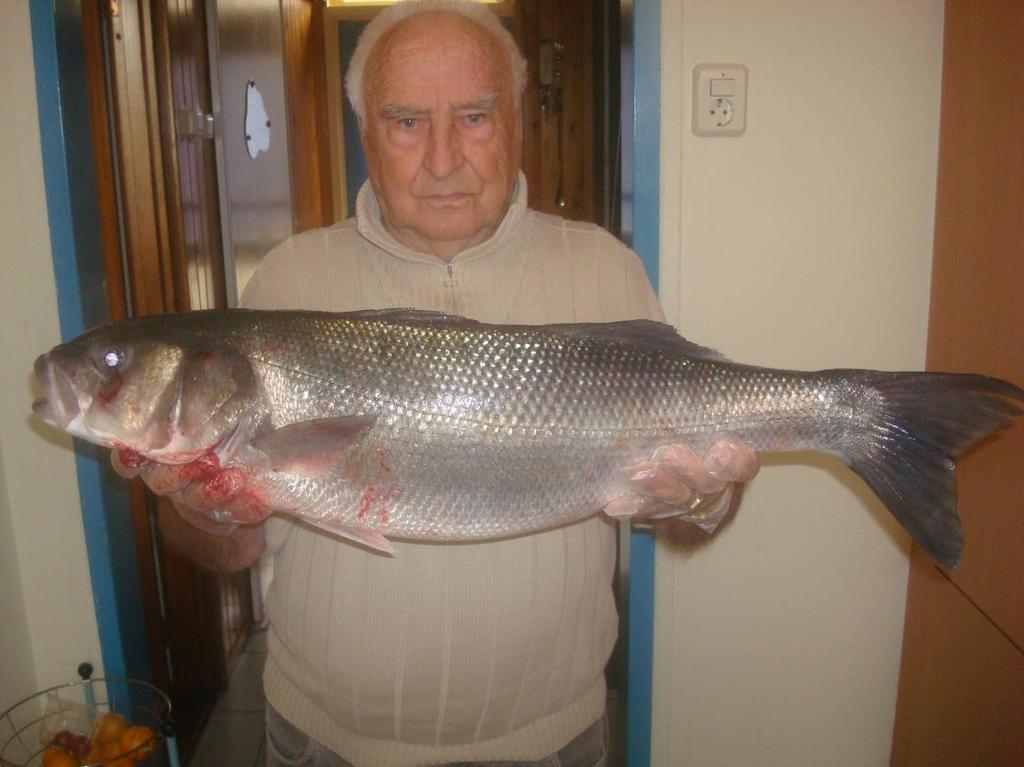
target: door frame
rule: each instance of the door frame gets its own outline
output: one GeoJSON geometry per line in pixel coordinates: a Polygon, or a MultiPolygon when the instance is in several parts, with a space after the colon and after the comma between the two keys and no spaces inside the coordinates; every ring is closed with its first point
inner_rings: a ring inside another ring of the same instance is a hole
{"type": "MultiPolygon", "coordinates": [[[[111,318],[99,209],[82,29],[81,3],[74,0],[31,0],[29,5],[39,118],[43,175],[61,335],[65,341],[111,318]]],[[[151,671],[127,485],[114,474],[104,450],[75,439],[75,464],[104,676],[149,680],[151,671]]]]}
{"type": "MultiPolygon", "coordinates": [[[[660,252],[660,44],[661,0],[621,0],[621,68],[622,86],[621,131],[622,153],[622,237],[640,257],[654,288],[658,291],[660,252]]],[[[653,536],[647,531],[628,530],[629,547],[621,546],[619,550],[629,552],[628,558],[622,557],[620,575],[628,580],[628,601],[626,607],[627,670],[626,675],[626,753],[628,767],[649,767],[651,756],[654,611],[654,571],[655,549],[653,536]]]]}
{"type": "MultiPolygon", "coordinates": [[[[29,0],[38,105],[41,130],[43,170],[62,338],[69,339],[107,318],[108,305],[97,215],[89,215],[97,203],[86,88],[69,82],[83,73],[80,6],[72,0],[29,0]]],[[[148,678],[149,668],[134,546],[131,536],[129,496],[98,451],[76,441],[76,467],[103,664],[106,675],[148,678]]],[[[660,46],[660,0],[622,0],[622,55],[623,235],[640,257],[656,289],[659,270],[660,46]]],[[[628,569],[629,595],[627,610],[627,753],[630,767],[646,767],[650,762],[654,573],[654,544],[650,534],[633,532],[630,536],[628,569]]]]}

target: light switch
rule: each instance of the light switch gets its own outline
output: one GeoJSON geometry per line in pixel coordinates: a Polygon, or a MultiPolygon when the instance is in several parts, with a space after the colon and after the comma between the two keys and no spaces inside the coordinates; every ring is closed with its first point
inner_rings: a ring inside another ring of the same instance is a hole
{"type": "Polygon", "coordinates": [[[714,78],[710,82],[710,95],[714,97],[731,97],[735,95],[735,79],[714,78]]]}
{"type": "Polygon", "coordinates": [[[695,67],[693,76],[692,129],[697,136],[739,136],[745,132],[746,117],[747,67],[739,64],[703,64],[695,67]]]}

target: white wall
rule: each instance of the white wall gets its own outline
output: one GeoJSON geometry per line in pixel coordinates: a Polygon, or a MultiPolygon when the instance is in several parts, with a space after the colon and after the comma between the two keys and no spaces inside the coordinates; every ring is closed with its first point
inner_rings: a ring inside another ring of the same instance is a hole
{"type": "MultiPolygon", "coordinates": [[[[837,367],[922,368],[924,361],[933,228],[943,15],[942,0],[774,0],[662,0],[662,293],[667,312],[684,334],[737,360],[776,367],[813,368],[837,367]],[[739,62],[749,67],[749,128],[740,138],[698,138],[689,129],[693,66],[712,62],[739,62]]],[[[654,739],[655,765],[818,765],[867,767],[888,764],[902,637],[909,539],[838,462],[801,460],[799,464],[769,464],[748,489],[738,516],[710,545],[688,553],[659,548],[657,556],[654,739]]]]}
{"type": "Polygon", "coordinates": [[[89,659],[101,670],[98,634],[87,562],[71,441],[54,437],[30,421],[32,363],[37,355],[59,341],[56,301],[43,182],[28,3],[9,3],[0,12],[0,80],[0,104],[4,105],[4,119],[0,121],[0,316],[0,709],[37,688],[75,679],[78,662],[89,659]]]}

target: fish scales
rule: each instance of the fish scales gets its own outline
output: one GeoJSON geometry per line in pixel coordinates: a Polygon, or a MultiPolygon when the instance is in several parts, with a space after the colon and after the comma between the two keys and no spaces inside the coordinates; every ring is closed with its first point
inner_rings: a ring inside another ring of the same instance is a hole
{"type": "Polygon", "coordinates": [[[983,376],[854,370],[786,371],[734,363],[679,337],[670,327],[649,321],[559,326],[492,326],[429,312],[393,310],[341,314],[226,310],[132,320],[93,331],[41,357],[36,372],[46,395],[35,410],[51,423],[92,441],[162,462],[186,464],[210,453],[222,468],[241,468],[246,478],[247,514],[286,513],[383,549],[385,537],[458,542],[519,535],[571,522],[600,511],[611,499],[633,491],[623,470],[667,443],[682,442],[701,453],[724,434],[741,439],[758,451],[813,450],[836,455],[862,476],[915,538],[943,563],[956,563],[961,545],[952,458],[1019,413],[1020,388],[983,376]]]}
{"type": "MultiPolygon", "coordinates": [[[[347,508],[364,525],[388,529],[393,535],[451,540],[501,536],[552,525],[551,509],[564,509],[557,521],[573,519],[596,508],[608,485],[584,478],[611,474],[610,458],[602,448],[620,436],[643,447],[666,438],[672,426],[659,412],[639,377],[601,373],[619,368],[627,372],[635,366],[628,353],[589,355],[582,339],[486,330],[475,326],[423,328],[349,321],[325,328],[323,337],[305,336],[305,343],[316,348],[336,348],[334,363],[352,372],[344,377],[347,396],[327,396],[320,376],[303,373],[280,352],[265,359],[272,412],[286,414],[295,389],[310,385],[322,407],[313,414],[322,417],[354,412],[376,413],[377,421],[345,462],[351,476],[333,483],[319,483],[320,493],[309,506],[327,509],[347,508]],[[367,515],[362,494],[371,485],[389,515],[367,515]],[[597,407],[600,403],[623,403],[608,416],[597,407]],[[382,469],[380,455],[388,455],[390,471],[382,469]],[[640,427],[627,431],[621,426],[632,419],[640,427]],[[452,487],[462,489],[453,499],[452,487]]],[[[296,495],[309,491],[309,484],[303,482],[296,495]]],[[[305,349],[293,349],[302,358],[305,349]]]]}
{"type": "Polygon", "coordinates": [[[790,415],[803,405],[794,377],[755,375],[750,383],[728,381],[729,367],[667,355],[664,351],[620,345],[595,345],[589,338],[475,326],[418,328],[350,321],[322,328],[324,335],[302,334],[266,360],[268,376],[281,383],[265,387],[284,396],[271,399],[271,413],[283,413],[310,376],[286,360],[306,357],[314,349],[334,348],[333,363],[355,372],[344,376],[350,397],[326,395],[316,374],[312,399],[324,404],[312,413],[321,418],[353,412],[378,414],[377,421],[346,461],[350,474],[331,483],[299,483],[289,494],[297,498],[316,490],[302,506],[330,510],[330,520],[338,522],[336,509],[350,509],[347,521],[405,537],[460,541],[522,533],[581,517],[624,488],[616,470],[636,461],[668,441],[683,441],[704,448],[726,428],[758,447],[798,448],[790,415]],[[738,392],[725,397],[687,396],[693,377],[704,382],[698,391],[738,392]],[[792,404],[788,411],[771,404],[788,390],[792,404]],[[762,414],[750,406],[760,398],[767,407],[762,414]],[[382,454],[389,456],[390,472],[380,466],[382,454]],[[386,508],[387,515],[366,513],[386,508]]]}
{"type": "Polygon", "coordinates": [[[325,416],[346,409],[382,410],[463,420],[472,425],[552,435],[570,430],[577,435],[664,433],[715,434],[723,428],[746,429],[752,438],[769,445],[772,425],[803,409],[813,418],[819,418],[818,406],[835,398],[834,384],[823,379],[816,389],[809,386],[807,377],[668,356],[664,351],[596,346],[585,339],[540,333],[524,339],[515,329],[495,334],[472,326],[453,328],[428,328],[409,333],[406,326],[350,321],[317,336],[306,333],[264,358],[256,347],[251,352],[255,361],[268,367],[266,378],[278,427],[316,411],[297,409],[294,386],[307,379],[313,408],[325,416]],[[315,350],[331,350],[330,365],[347,369],[337,380],[326,380],[315,365],[291,363],[290,356],[311,359],[315,350]],[[356,396],[342,400],[331,399],[346,392],[356,396]]]}

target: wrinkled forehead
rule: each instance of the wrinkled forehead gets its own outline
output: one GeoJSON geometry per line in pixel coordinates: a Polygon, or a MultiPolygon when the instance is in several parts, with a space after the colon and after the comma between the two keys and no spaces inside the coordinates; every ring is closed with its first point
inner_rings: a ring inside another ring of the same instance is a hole
{"type": "Polygon", "coordinates": [[[488,31],[475,22],[463,16],[449,12],[430,12],[416,15],[397,24],[384,35],[374,47],[367,63],[366,78],[367,100],[372,110],[379,105],[394,103],[406,106],[432,106],[438,101],[456,105],[462,102],[473,103],[485,96],[492,95],[500,99],[511,94],[511,73],[504,48],[488,31]]]}

